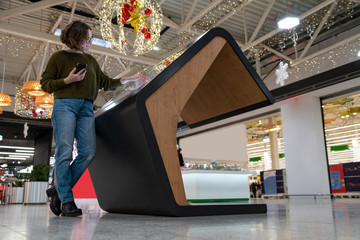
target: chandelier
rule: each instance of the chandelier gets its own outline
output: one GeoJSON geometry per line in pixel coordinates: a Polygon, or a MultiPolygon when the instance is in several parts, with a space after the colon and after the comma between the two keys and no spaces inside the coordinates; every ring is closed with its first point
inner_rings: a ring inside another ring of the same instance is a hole
{"type": "Polygon", "coordinates": [[[46,92],[43,96],[39,96],[35,98],[35,106],[36,106],[47,109],[50,108],[52,108],[54,103],[54,98],[51,94],[47,93],[46,92]]]}
{"type": "Polygon", "coordinates": [[[0,106],[7,106],[11,105],[11,99],[9,95],[1,93],[0,96],[0,106]]]}
{"type": "Polygon", "coordinates": [[[145,53],[153,49],[159,38],[163,21],[162,11],[156,0],[104,0],[100,11],[101,31],[104,40],[111,43],[111,48],[125,55],[129,54],[137,56],[145,53]],[[113,33],[112,22],[113,18],[116,18],[118,26],[115,34],[113,33]],[[133,28],[134,34],[126,34],[129,32],[124,29],[130,29],[133,28]]]}
{"type": "Polygon", "coordinates": [[[34,81],[30,81],[24,82],[22,89],[22,92],[28,95],[33,96],[41,96],[45,94],[45,92],[41,90],[41,85],[39,80],[32,80],[34,81]]]}
{"type": "Polygon", "coordinates": [[[3,93],[4,84],[5,72],[5,63],[4,61],[3,70],[2,83],[2,87],[0,97],[0,106],[7,106],[11,105],[11,99],[9,95],[3,93]]]}
{"type": "Polygon", "coordinates": [[[49,117],[49,113],[52,112],[52,108],[44,108],[36,105],[36,98],[38,97],[28,95],[28,94],[23,93],[22,88],[24,87],[21,85],[16,85],[15,101],[14,114],[20,117],[28,118],[33,119],[48,119],[49,117]]]}

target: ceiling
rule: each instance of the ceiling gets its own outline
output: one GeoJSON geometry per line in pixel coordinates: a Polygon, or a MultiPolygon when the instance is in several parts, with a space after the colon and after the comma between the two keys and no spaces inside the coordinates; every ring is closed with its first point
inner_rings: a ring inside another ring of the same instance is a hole
{"type": "MultiPolygon", "coordinates": [[[[204,32],[213,27],[221,27],[230,32],[263,79],[269,76],[280,59],[294,66],[316,56],[313,49],[320,54],[322,49],[330,49],[339,46],[339,40],[344,44],[360,37],[359,31],[355,31],[360,24],[360,6],[359,1],[333,0],[322,1],[314,0],[297,1],[283,0],[186,0],[158,0],[163,13],[163,24],[161,37],[157,45],[158,51],[153,50],[141,56],[135,56],[125,55],[104,47],[94,46],[90,51],[97,59],[105,72],[112,77],[133,74],[155,64],[204,32]],[[302,23],[293,30],[283,30],[277,29],[277,21],[286,15],[298,15],[302,23]],[[339,39],[334,43],[328,40],[345,32],[350,32],[344,40],[339,39]]],[[[102,4],[101,0],[77,0],[71,1],[61,0],[2,0],[0,4],[0,56],[1,62],[0,69],[4,68],[5,62],[5,93],[11,94],[15,93],[14,86],[28,80],[39,79],[44,68],[52,53],[62,48],[59,38],[52,34],[57,28],[62,29],[73,20],[81,20],[89,23],[93,30],[93,37],[102,38],[98,16],[102,4]]],[[[114,95],[110,93],[100,93],[106,101],[114,95]]],[[[133,28],[126,28],[128,36],[133,36],[133,28]]]]}
{"type": "MultiPolygon", "coordinates": [[[[275,70],[281,61],[286,62],[295,74],[290,81],[297,81],[309,76],[318,74],[322,65],[330,65],[335,69],[340,63],[335,60],[340,55],[347,60],[342,64],[357,60],[355,51],[359,51],[360,33],[360,0],[293,0],[157,0],[163,12],[163,24],[160,39],[156,45],[160,50],[153,50],[141,56],[125,55],[107,48],[93,45],[89,51],[98,61],[103,70],[111,77],[129,76],[137,72],[142,72],[179,50],[206,31],[214,27],[220,27],[229,31],[269,89],[280,87],[274,82],[275,70]],[[277,21],[287,15],[294,15],[300,18],[301,24],[292,30],[281,30],[277,28],[277,21]],[[334,52],[336,48],[351,46],[348,52],[341,51],[334,52]],[[327,64],[320,64],[319,58],[326,58],[327,64]]],[[[3,80],[2,91],[12,97],[13,106],[3,107],[4,113],[0,119],[0,132],[15,145],[19,141],[23,141],[20,145],[33,145],[29,141],[33,140],[45,129],[51,127],[49,122],[16,118],[17,125],[11,122],[8,112],[12,112],[14,108],[16,86],[28,80],[38,80],[51,55],[64,47],[58,37],[53,34],[56,29],[62,29],[73,20],[86,21],[92,28],[93,37],[102,39],[98,15],[104,1],[100,0],[0,0],[0,70],[3,80]],[[29,134],[25,141],[23,134],[23,124],[28,121],[30,125],[29,134]]],[[[95,105],[100,107],[119,92],[100,92],[95,105]]],[[[126,34],[130,40],[134,39],[133,28],[125,28],[126,34]]]]}
{"type": "MultiPolygon", "coordinates": [[[[159,41],[156,45],[160,50],[153,50],[141,56],[125,55],[107,48],[98,46],[92,46],[89,52],[96,58],[103,69],[110,77],[115,77],[131,75],[137,72],[142,72],[178,50],[210,28],[221,27],[229,31],[269,88],[274,88],[270,79],[275,75],[275,69],[281,60],[293,67],[306,63],[312,59],[340,46],[344,46],[360,39],[360,1],[334,0],[321,1],[317,0],[211,0],[158,0],[163,14],[163,24],[162,31],[159,41]],[[277,28],[277,21],[287,15],[298,15],[302,24],[291,30],[281,30],[277,28]]],[[[81,20],[86,22],[92,27],[93,37],[102,39],[99,20],[98,16],[103,4],[103,0],[1,0],[0,8],[0,71],[4,77],[4,83],[3,92],[10,95],[14,104],[15,87],[27,80],[39,79],[51,54],[63,48],[58,37],[52,34],[57,29],[62,29],[70,22],[74,20],[81,20]]],[[[118,92],[100,92],[96,105],[101,106],[118,92]]],[[[126,28],[126,34],[131,39],[134,29],[126,28]]],[[[14,105],[2,108],[5,111],[13,112],[14,105]]]]}

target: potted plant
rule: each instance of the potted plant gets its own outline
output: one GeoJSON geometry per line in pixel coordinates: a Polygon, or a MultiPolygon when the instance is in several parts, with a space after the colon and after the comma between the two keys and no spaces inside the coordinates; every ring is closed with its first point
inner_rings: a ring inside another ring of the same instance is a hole
{"type": "Polygon", "coordinates": [[[46,203],[47,201],[47,197],[45,193],[47,188],[48,188],[48,182],[49,176],[50,166],[45,164],[41,164],[34,166],[32,171],[30,174],[30,180],[29,182],[25,182],[24,197],[24,204],[33,204],[46,203]]]}
{"type": "Polygon", "coordinates": [[[10,199],[10,203],[23,203],[24,193],[24,183],[27,181],[29,181],[30,174],[25,173],[22,173],[15,175],[15,178],[18,179],[18,180],[12,183],[11,194],[10,199]]]}

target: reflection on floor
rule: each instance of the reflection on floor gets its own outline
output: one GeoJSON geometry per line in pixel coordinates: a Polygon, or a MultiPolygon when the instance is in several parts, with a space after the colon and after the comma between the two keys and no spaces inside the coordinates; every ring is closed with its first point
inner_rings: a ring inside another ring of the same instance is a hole
{"type": "Polygon", "coordinates": [[[0,205],[0,239],[19,240],[31,239],[35,240],[44,239],[56,240],[61,239],[127,239],[131,240],[142,239],[148,239],[152,240],[159,239],[197,239],[214,239],[218,240],[225,239],[267,239],[271,240],[288,239],[324,239],[328,240],[337,239],[360,239],[360,199],[337,199],[333,200],[318,197],[317,199],[312,198],[290,199],[256,200],[268,204],[268,214],[192,217],[183,218],[118,214],[109,214],[100,209],[96,200],[81,200],[77,201],[78,206],[82,208],[84,215],[76,218],[62,217],[57,217],[51,213],[47,205],[25,205],[20,204],[0,205]]]}

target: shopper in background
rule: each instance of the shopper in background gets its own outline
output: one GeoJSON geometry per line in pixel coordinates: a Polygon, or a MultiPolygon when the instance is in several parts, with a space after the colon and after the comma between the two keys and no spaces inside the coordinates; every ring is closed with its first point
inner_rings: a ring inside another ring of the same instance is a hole
{"type": "Polygon", "coordinates": [[[95,126],[93,107],[93,101],[96,99],[99,89],[109,90],[113,90],[125,83],[130,81],[139,81],[143,82],[145,77],[139,74],[123,79],[113,79],[104,74],[101,69],[95,58],[84,52],[88,51],[92,41],[92,34],[90,26],[83,22],[79,21],[74,21],[63,30],[60,37],[61,42],[70,48],[56,52],[51,57],[41,79],[42,90],[49,93],[54,93],[54,104],[51,120],[53,127],[56,150],[55,159],[55,185],[46,191],[48,197],[51,197],[50,204],[50,208],[55,215],[70,216],[74,217],[82,214],[82,210],[78,208],[74,202],[72,189],[94,158],[96,145],[95,126]],[[77,142],[78,155],[72,163],[72,155],[74,138],[77,142]],[[76,67],[79,62],[83,69],[76,73],[76,67]]]}
{"type": "Polygon", "coordinates": [[[183,158],[181,151],[182,149],[179,147],[177,151],[178,152],[179,162],[181,167],[185,166],[183,158]]]}

